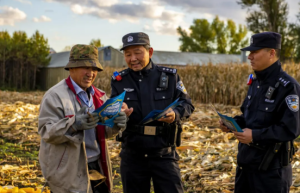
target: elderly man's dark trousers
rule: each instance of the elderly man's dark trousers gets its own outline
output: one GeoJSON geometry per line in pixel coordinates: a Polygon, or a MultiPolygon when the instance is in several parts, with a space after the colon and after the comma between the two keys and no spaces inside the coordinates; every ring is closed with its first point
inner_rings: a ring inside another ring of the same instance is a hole
{"type": "MultiPolygon", "coordinates": [[[[99,184],[101,181],[102,180],[94,181],[91,180],[90,183],[91,181],[91,185],[93,192],[94,193],[109,193],[108,187],[107,186],[104,182],[99,185],[99,184]]],[[[88,169],[91,170],[95,170],[99,172],[100,172],[100,167],[98,161],[93,161],[95,162],[88,163],[88,169]]]]}
{"type": "Polygon", "coordinates": [[[178,164],[176,160],[167,158],[159,157],[152,158],[146,157],[135,157],[128,155],[123,155],[121,161],[121,174],[123,186],[124,193],[149,193],[151,185],[150,182],[152,178],[155,193],[183,193],[183,188],[180,175],[180,170],[178,164]]]}
{"type": "Polygon", "coordinates": [[[240,167],[237,167],[236,171],[235,188],[235,193],[288,193],[291,185],[292,183],[292,170],[291,165],[285,167],[266,171],[261,171],[248,169],[244,168],[240,169],[240,167]]]}

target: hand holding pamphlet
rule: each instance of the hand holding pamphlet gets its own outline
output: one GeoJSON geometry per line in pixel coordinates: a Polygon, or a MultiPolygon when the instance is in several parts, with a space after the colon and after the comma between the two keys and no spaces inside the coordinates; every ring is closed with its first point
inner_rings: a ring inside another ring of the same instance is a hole
{"type": "Polygon", "coordinates": [[[99,108],[94,111],[94,112],[98,113],[99,117],[104,121],[102,122],[98,122],[98,125],[104,125],[108,126],[112,128],[114,125],[114,119],[119,116],[120,115],[118,115],[121,110],[126,91],[124,91],[124,92],[117,96],[113,98],[109,99],[99,108]]]}
{"type": "Polygon", "coordinates": [[[184,101],[179,101],[179,98],[177,99],[163,110],[154,110],[149,113],[141,122],[141,124],[146,124],[151,122],[157,120],[166,116],[166,114],[170,113],[171,111],[183,102],[184,101]]]}
{"type": "Polygon", "coordinates": [[[215,107],[211,104],[211,105],[213,109],[219,116],[225,126],[232,131],[243,132],[243,131],[232,117],[227,116],[222,114],[217,111],[215,107]]]}

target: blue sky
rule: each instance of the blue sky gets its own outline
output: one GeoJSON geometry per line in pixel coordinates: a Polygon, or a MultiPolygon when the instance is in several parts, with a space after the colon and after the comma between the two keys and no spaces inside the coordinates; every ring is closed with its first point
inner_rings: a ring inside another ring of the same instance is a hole
{"type": "MultiPolygon", "coordinates": [[[[118,49],[122,43],[121,40],[122,36],[130,32],[144,31],[150,36],[151,45],[155,50],[178,51],[180,44],[178,40],[179,36],[176,32],[176,28],[180,26],[187,30],[192,23],[194,18],[205,18],[211,21],[217,14],[223,20],[231,19],[240,24],[245,24],[246,10],[241,8],[236,2],[238,0],[144,0],[146,1],[133,0],[129,1],[125,0],[0,0],[0,31],[5,30],[11,33],[18,30],[25,31],[29,37],[38,29],[48,40],[50,46],[58,52],[63,50],[67,46],[71,46],[75,44],[88,44],[91,39],[100,38],[104,45],[110,45],[118,49]]],[[[300,8],[298,4],[300,0],[286,0],[290,8],[289,21],[296,21],[295,15],[299,12],[300,8]]]]}

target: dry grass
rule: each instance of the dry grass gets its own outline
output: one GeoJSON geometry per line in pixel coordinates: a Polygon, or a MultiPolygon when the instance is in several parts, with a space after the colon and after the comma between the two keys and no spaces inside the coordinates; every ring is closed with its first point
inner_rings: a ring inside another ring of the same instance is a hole
{"type": "MultiPolygon", "coordinates": [[[[223,64],[217,65],[207,64],[209,65],[198,66],[192,65],[194,66],[189,65],[185,67],[178,67],[178,73],[183,81],[186,88],[189,94],[193,100],[202,103],[218,103],[226,105],[241,105],[247,92],[248,86],[246,86],[248,75],[254,72],[248,64],[223,64]]],[[[95,86],[106,91],[109,94],[111,91],[110,85],[111,77],[114,71],[119,71],[123,69],[117,69],[106,67],[103,72],[99,74],[97,79],[95,82],[95,86]]],[[[287,72],[299,82],[300,80],[300,64],[291,63],[283,65],[283,69],[287,72]]]]}

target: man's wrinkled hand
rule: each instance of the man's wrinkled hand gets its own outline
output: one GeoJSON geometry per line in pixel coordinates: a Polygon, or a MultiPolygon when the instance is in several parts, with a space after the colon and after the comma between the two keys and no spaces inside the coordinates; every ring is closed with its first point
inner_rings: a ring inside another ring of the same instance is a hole
{"type": "Polygon", "coordinates": [[[128,105],[127,104],[123,102],[121,109],[121,112],[125,112],[126,116],[128,117],[132,114],[133,110],[133,108],[132,107],[128,109],[128,105]]]}
{"type": "Polygon", "coordinates": [[[243,132],[239,132],[235,131],[233,132],[236,138],[238,139],[240,143],[248,144],[252,142],[252,130],[248,128],[244,128],[246,129],[243,129],[243,132]]]}
{"type": "Polygon", "coordinates": [[[159,121],[169,123],[173,123],[175,120],[175,112],[171,109],[169,109],[167,114],[163,117],[157,120],[159,121]]]}
{"type": "Polygon", "coordinates": [[[224,132],[230,132],[231,131],[228,127],[224,125],[223,121],[220,119],[219,120],[219,125],[220,129],[224,132]]]}

